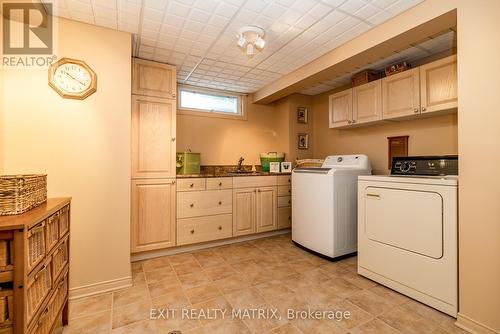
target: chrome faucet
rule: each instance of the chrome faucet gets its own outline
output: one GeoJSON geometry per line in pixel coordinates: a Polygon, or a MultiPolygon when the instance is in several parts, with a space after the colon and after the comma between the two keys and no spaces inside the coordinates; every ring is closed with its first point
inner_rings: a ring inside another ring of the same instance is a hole
{"type": "Polygon", "coordinates": [[[238,171],[241,171],[242,169],[242,164],[245,159],[242,157],[240,157],[238,161],[237,168],[238,171]]]}

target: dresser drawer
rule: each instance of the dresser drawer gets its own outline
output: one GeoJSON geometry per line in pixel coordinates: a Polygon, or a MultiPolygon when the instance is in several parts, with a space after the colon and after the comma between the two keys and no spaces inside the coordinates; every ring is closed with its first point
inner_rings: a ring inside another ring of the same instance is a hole
{"type": "Polygon", "coordinates": [[[281,196],[279,197],[278,198],[278,208],[285,207],[290,207],[291,205],[291,196],[281,196]]]}
{"type": "Polygon", "coordinates": [[[221,214],[232,213],[232,190],[210,190],[208,191],[186,192],[181,192],[177,193],[177,218],[185,218],[221,214]]]}
{"type": "Polygon", "coordinates": [[[278,185],[291,185],[291,175],[281,175],[279,176],[278,177],[278,185]]]}
{"type": "Polygon", "coordinates": [[[288,186],[283,186],[283,185],[278,187],[278,196],[290,196],[291,194],[291,186],[287,185],[288,186]]]}
{"type": "Polygon", "coordinates": [[[291,207],[282,207],[278,208],[278,229],[290,228],[291,226],[291,207]]]}
{"type": "Polygon", "coordinates": [[[232,237],[232,214],[224,214],[226,215],[221,215],[202,217],[182,219],[177,219],[177,245],[183,245],[196,243],[232,237]]]}
{"type": "Polygon", "coordinates": [[[206,179],[204,178],[190,178],[186,179],[177,179],[177,190],[178,192],[189,191],[194,191],[205,190],[206,184],[206,179]]]}
{"type": "Polygon", "coordinates": [[[258,187],[275,186],[277,183],[277,176],[247,176],[243,177],[233,177],[233,188],[247,188],[258,187]]]}
{"type": "Polygon", "coordinates": [[[232,177],[223,177],[221,178],[208,178],[206,181],[206,189],[209,190],[217,190],[228,189],[232,189],[233,185],[233,181],[232,177]]]}

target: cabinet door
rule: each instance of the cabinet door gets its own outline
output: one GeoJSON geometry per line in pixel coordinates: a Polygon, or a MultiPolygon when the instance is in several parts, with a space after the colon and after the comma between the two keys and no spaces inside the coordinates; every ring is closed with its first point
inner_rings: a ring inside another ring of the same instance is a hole
{"type": "Polygon", "coordinates": [[[291,226],[291,207],[280,207],[282,208],[278,208],[278,229],[290,228],[291,226]]]}
{"type": "Polygon", "coordinates": [[[159,249],[175,246],[175,202],[176,198],[175,183],[175,179],[164,179],[160,180],[132,180],[131,227],[131,249],[132,253],[159,249]]]}
{"type": "Polygon", "coordinates": [[[457,108],[458,104],[457,89],[457,59],[455,55],[424,65],[420,67],[420,79],[421,109],[422,113],[427,113],[457,108]]]}
{"type": "Polygon", "coordinates": [[[382,118],[382,99],[381,80],[377,80],[372,82],[353,88],[353,123],[365,123],[383,119],[382,118]]]}
{"type": "Polygon", "coordinates": [[[154,97],[167,98],[175,99],[176,95],[176,68],[170,65],[134,58],[133,61],[132,86],[132,94],[154,97]]]}
{"type": "Polygon", "coordinates": [[[414,115],[420,113],[420,93],[419,72],[419,68],[416,68],[386,77],[382,79],[382,105],[383,103],[382,115],[383,119],[387,119],[396,118],[414,115]]]}
{"type": "Polygon", "coordinates": [[[256,204],[257,213],[256,211],[257,217],[256,221],[257,227],[257,232],[262,232],[269,231],[277,229],[277,187],[263,187],[257,189],[257,206],[256,204]]]}
{"type": "Polygon", "coordinates": [[[233,236],[238,236],[250,234],[255,233],[256,227],[256,188],[246,188],[242,189],[233,189],[233,236]]]}
{"type": "Polygon", "coordinates": [[[175,138],[176,132],[176,107],[175,100],[163,99],[140,96],[133,96],[132,121],[132,178],[167,178],[176,176],[175,162],[176,148],[175,138]]]}
{"type": "Polygon", "coordinates": [[[352,119],[352,88],[344,91],[330,95],[329,98],[329,127],[332,128],[341,127],[349,125],[352,119]]]}

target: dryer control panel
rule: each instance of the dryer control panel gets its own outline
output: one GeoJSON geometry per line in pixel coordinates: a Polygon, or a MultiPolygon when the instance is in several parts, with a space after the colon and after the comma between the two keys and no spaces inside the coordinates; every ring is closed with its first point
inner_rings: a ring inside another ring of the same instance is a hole
{"type": "Polygon", "coordinates": [[[453,175],[458,175],[458,156],[454,155],[455,156],[423,156],[401,157],[394,157],[392,161],[391,170],[391,175],[417,175],[426,176],[430,175],[434,176],[453,175]]]}

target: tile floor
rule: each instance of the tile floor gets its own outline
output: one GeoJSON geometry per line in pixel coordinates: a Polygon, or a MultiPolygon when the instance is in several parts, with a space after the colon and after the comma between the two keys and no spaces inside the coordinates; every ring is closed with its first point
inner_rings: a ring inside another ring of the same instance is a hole
{"type": "Polygon", "coordinates": [[[336,262],[330,262],[310,254],[293,245],[289,235],[273,237],[133,263],[133,287],[121,291],[70,301],[70,325],[63,330],[65,334],[78,333],[168,333],[177,329],[184,334],[213,333],[271,333],[275,334],[340,333],[360,334],[364,333],[391,334],[403,333],[418,334],[428,333],[441,334],[466,333],[454,325],[454,319],[446,315],[375,283],[356,274],[356,257],[336,262]],[[308,310],[337,310],[350,312],[349,319],[333,320],[288,319],[286,309],[308,310]],[[239,308],[276,310],[282,318],[260,319],[238,319],[231,317],[231,311],[239,308]],[[151,309],[172,309],[168,320],[156,313],[157,320],[150,320],[151,309]],[[188,319],[181,316],[183,310],[205,311],[199,319],[188,319]],[[228,310],[225,317],[215,314],[216,310],[228,310]]]}

